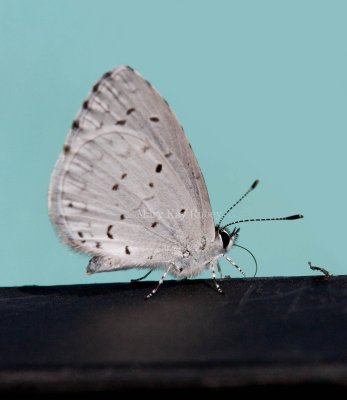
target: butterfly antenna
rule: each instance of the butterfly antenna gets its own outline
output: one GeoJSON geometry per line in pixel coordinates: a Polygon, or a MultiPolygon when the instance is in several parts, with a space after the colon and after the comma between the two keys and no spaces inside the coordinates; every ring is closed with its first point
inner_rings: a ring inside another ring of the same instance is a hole
{"type": "Polygon", "coordinates": [[[254,222],[271,221],[290,220],[302,219],[305,216],[297,214],[295,215],[290,216],[286,217],[272,218],[264,218],[250,219],[246,219],[232,222],[222,227],[222,229],[224,229],[229,226],[236,224],[248,222],[254,222]]]}
{"type": "Polygon", "coordinates": [[[239,203],[254,189],[255,189],[259,182],[259,180],[255,180],[251,186],[242,197],[227,210],[221,218],[216,227],[217,229],[219,228],[221,223],[228,213],[239,203]]]}
{"type": "Polygon", "coordinates": [[[139,278],[135,279],[131,279],[131,281],[132,283],[141,281],[148,277],[153,271],[154,270],[149,270],[145,275],[139,278]]]}
{"type": "Polygon", "coordinates": [[[257,261],[255,257],[250,250],[240,245],[234,243],[233,246],[235,246],[243,249],[249,253],[252,257],[255,263],[255,272],[253,276],[254,277],[256,276],[258,268],[257,261]]]}

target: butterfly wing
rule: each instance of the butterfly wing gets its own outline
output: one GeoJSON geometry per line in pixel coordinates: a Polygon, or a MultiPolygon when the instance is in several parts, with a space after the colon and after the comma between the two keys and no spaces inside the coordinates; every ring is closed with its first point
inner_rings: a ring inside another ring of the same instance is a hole
{"type": "Polygon", "coordinates": [[[105,74],[92,90],[73,123],[62,152],[52,176],[49,194],[49,208],[51,218],[63,240],[71,246],[83,252],[113,260],[108,269],[120,269],[169,263],[173,258],[178,257],[190,246],[196,247],[214,239],[214,225],[208,193],[203,176],[187,139],[174,114],[167,103],[152,86],[130,67],[123,66],[105,74]]]}

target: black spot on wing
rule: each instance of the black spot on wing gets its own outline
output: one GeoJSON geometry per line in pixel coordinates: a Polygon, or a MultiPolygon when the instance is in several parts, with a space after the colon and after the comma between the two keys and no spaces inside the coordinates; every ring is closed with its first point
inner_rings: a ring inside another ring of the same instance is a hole
{"type": "Polygon", "coordinates": [[[120,215],[120,220],[124,220],[125,219],[125,215],[123,214],[120,215]]]}
{"type": "Polygon", "coordinates": [[[153,182],[150,182],[149,185],[149,187],[153,188],[154,186],[153,182]]]}
{"type": "Polygon", "coordinates": [[[97,92],[100,84],[100,82],[98,82],[93,86],[92,91],[93,92],[95,92],[93,93],[97,92]]]}
{"type": "Polygon", "coordinates": [[[88,100],[84,101],[84,102],[82,106],[83,109],[88,109],[89,105],[88,100]]]}
{"type": "Polygon", "coordinates": [[[102,79],[106,79],[110,77],[112,75],[112,71],[108,71],[110,72],[106,72],[102,77],[102,79]]]}
{"type": "Polygon", "coordinates": [[[127,175],[127,173],[123,173],[121,176],[121,179],[124,179],[127,175]]]}
{"type": "Polygon", "coordinates": [[[78,129],[80,127],[79,122],[78,120],[74,120],[72,124],[72,128],[74,129],[78,129]]]}
{"type": "Polygon", "coordinates": [[[100,248],[101,246],[100,242],[96,242],[96,248],[100,248]]]}
{"type": "Polygon", "coordinates": [[[158,164],[156,167],[155,171],[158,173],[160,173],[162,170],[162,164],[158,164]]]}
{"type": "Polygon", "coordinates": [[[83,233],[79,231],[80,232],[77,232],[79,237],[82,238],[83,238],[83,233]]]}
{"type": "Polygon", "coordinates": [[[171,156],[172,156],[172,152],[169,152],[165,154],[165,157],[168,158],[171,156]]]}
{"type": "Polygon", "coordinates": [[[126,66],[126,68],[133,72],[134,72],[134,69],[132,67],[128,66],[126,66]]]}
{"type": "Polygon", "coordinates": [[[70,202],[68,205],[68,207],[73,208],[73,203],[70,202]]]}
{"type": "Polygon", "coordinates": [[[155,196],[153,195],[151,196],[150,196],[143,198],[143,201],[148,201],[154,199],[155,196]]]}
{"type": "Polygon", "coordinates": [[[185,209],[181,209],[180,212],[182,214],[186,213],[185,212],[185,209]]]}
{"type": "Polygon", "coordinates": [[[128,246],[125,246],[125,252],[128,256],[129,255],[131,254],[128,246]]]}
{"type": "Polygon", "coordinates": [[[153,222],[151,225],[152,228],[156,227],[158,223],[157,222],[153,222]]]}
{"type": "Polygon", "coordinates": [[[135,111],[135,108],[131,108],[127,110],[126,115],[129,115],[135,111]]]}
{"type": "Polygon", "coordinates": [[[120,120],[118,121],[114,124],[124,126],[126,124],[126,120],[120,120]]]}
{"type": "Polygon", "coordinates": [[[112,236],[111,231],[113,227],[113,225],[109,225],[107,229],[107,233],[106,231],[108,238],[113,239],[113,234],[112,236]]]}
{"type": "Polygon", "coordinates": [[[157,117],[150,117],[150,119],[149,117],[150,121],[155,122],[159,122],[159,118],[157,117]]]}
{"type": "Polygon", "coordinates": [[[63,149],[64,154],[68,154],[70,151],[70,146],[69,145],[65,145],[64,144],[63,149]]]}
{"type": "Polygon", "coordinates": [[[114,191],[118,190],[119,186],[119,184],[115,184],[112,186],[112,190],[114,191]]]}

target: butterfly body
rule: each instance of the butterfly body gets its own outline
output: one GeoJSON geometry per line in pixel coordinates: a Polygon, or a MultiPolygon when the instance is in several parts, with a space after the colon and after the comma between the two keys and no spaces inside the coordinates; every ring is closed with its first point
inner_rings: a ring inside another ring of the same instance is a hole
{"type": "MultiPolygon", "coordinates": [[[[201,274],[205,269],[209,269],[211,264],[215,265],[220,257],[228,252],[236,240],[237,235],[230,235],[227,246],[223,243],[222,236],[217,229],[215,239],[208,244],[203,236],[201,240],[200,246],[194,248],[188,245],[189,241],[185,246],[180,248],[176,256],[172,258],[172,249],[167,252],[167,259],[159,263],[154,263],[149,260],[145,263],[129,267],[131,268],[147,268],[167,270],[171,265],[170,275],[180,278],[190,277],[195,277],[201,274]]],[[[120,269],[119,261],[114,261],[113,257],[95,256],[91,260],[87,268],[87,273],[106,272],[120,269]]]]}

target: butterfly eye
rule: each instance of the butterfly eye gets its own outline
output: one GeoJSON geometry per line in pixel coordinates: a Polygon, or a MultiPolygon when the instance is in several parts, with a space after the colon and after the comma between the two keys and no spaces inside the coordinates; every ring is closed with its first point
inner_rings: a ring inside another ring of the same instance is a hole
{"type": "Polygon", "coordinates": [[[225,250],[228,246],[230,242],[230,238],[229,234],[226,230],[222,229],[218,229],[220,230],[218,231],[221,237],[223,243],[223,247],[225,250]]]}

